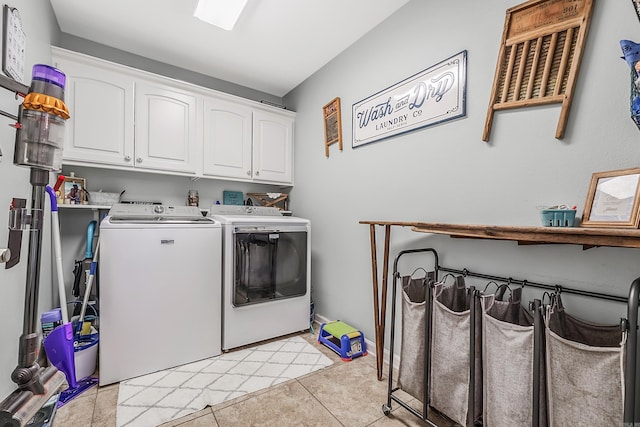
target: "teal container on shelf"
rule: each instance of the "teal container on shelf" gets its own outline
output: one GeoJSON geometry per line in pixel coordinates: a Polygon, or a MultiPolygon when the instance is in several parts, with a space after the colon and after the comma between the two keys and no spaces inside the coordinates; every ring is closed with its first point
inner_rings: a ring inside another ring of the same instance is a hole
{"type": "Polygon", "coordinates": [[[544,209],[540,211],[541,219],[543,226],[552,227],[573,227],[575,222],[576,210],[574,209],[544,209]]]}

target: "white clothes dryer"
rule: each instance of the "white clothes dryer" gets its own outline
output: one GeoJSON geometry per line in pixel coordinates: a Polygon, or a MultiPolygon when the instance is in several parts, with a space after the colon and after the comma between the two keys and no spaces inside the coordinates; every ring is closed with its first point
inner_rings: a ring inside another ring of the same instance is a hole
{"type": "Polygon", "coordinates": [[[210,210],[209,216],[221,223],[223,234],[223,322],[222,349],[227,350],[310,328],[310,289],[311,267],[310,251],[311,239],[310,220],[284,215],[275,207],[213,205],[210,210]]]}

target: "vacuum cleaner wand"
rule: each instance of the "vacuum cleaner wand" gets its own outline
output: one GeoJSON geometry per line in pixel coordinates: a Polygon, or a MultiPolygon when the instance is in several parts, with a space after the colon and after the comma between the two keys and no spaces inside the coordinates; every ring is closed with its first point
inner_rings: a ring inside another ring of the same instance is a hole
{"type": "MultiPolygon", "coordinates": [[[[44,351],[40,351],[39,344],[39,336],[37,332],[37,316],[39,271],[42,237],[41,228],[42,218],[32,219],[29,245],[23,326],[23,332],[19,340],[18,364],[12,373],[11,378],[19,387],[0,403],[0,427],[19,427],[28,422],[53,394],[57,393],[65,381],[65,375],[52,366],[44,367],[47,363],[44,351]]],[[[32,186],[32,213],[43,212],[44,202],[44,188],[48,180],[48,171],[32,168],[30,178],[32,186]]]]}

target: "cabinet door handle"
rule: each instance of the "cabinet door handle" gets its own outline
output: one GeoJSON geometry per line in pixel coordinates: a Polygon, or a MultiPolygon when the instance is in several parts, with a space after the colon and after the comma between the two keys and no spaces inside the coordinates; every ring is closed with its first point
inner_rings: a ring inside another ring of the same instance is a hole
{"type": "Polygon", "coordinates": [[[128,155],[124,157],[125,162],[130,162],[131,160],[131,156],[128,155]]]}
{"type": "Polygon", "coordinates": [[[255,175],[258,176],[259,176],[259,171],[256,171],[255,175]]]}
{"type": "Polygon", "coordinates": [[[143,159],[141,157],[137,157],[139,158],[136,158],[136,162],[138,163],[142,163],[143,159]]]}
{"type": "Polygon", "coordinates": [[[251,170],[248,170],[247,173],[248,176],[251,176],[251,170]]]}

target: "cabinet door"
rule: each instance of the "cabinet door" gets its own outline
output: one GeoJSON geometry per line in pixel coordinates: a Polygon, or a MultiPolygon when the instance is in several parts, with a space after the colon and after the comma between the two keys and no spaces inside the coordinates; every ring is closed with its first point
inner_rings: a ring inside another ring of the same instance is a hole
{"type": "Polygon", "coordinates": [[[196,97],[185,91],[160,84],[140,82],[136,83],[135,111],[135,168],[143,168],[178,172],[195,173],[196,147],[196,97]]]}
{"type": "Polygon", "coordinates": [[[207,97],[204,102],[204,124],[203,135],[204,141],[203,152],[204,156],[203,171],[205,175],[247,180],[252,178],[252,168],[251,164],[252,154],[252,111],[249,107],[207,97]]]}
{"type": "Polygon", "coordinates": [[[254,180],[286,184],[292,184],[293,154],[293,118],[287,116],[255,109],[253,116],[253,158],[254,180]]]}
{"type": "Polygon", "coordinates": [[[65,137],[63,155],[63,161],[80,162],[125,166],[133,166],[134,144],[133,102],[134,94],[134,79],[129,75],[108,69],[110,68],[54,58],[55,65],[66,74],[65,102],[70,111],[70,119],[65,122],[65,137]]]}

